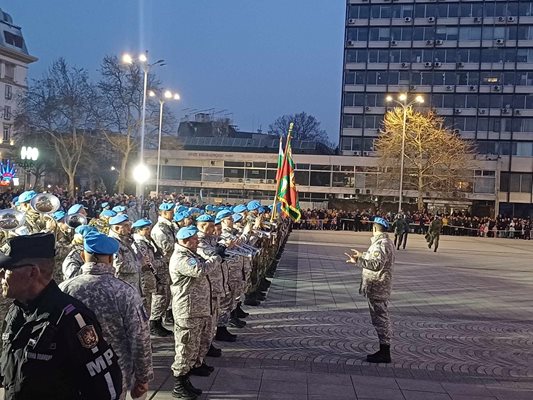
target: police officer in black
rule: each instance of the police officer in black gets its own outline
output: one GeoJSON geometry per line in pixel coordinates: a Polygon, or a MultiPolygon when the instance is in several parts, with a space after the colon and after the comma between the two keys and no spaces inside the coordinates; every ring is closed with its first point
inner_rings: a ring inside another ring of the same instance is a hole
{"type": "Polygon", "coordinates": [[[5,387],[5,400],[89,400],[117,399],[121,396],[122,378],[115,353],[102,337],[101,328],[94,314],[80,302],[60,290],[52,277],[54,267],[55,241],[54,236],[48,233],[16,237],[10,240],[10,249],[4,254],[0,254],[0,277],[3,297],[15,299],[2,325],[2,344],[0,362],[0,383],[5,387]]]}

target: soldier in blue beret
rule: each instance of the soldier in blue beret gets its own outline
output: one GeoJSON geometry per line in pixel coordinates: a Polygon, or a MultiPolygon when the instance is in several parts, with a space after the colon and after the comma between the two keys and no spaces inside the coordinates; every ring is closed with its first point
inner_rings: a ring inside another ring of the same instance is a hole
{"type": "Polygon", "coordinates": [[[3,283],[3,296],[14,300],[2,325],[3,349],[0,360],[0,382],[5,389],[5,399],[49,399],[60,400],[83,399],[117,399],[122,393],[122,378],[117,356],[109,345],[95,314],[81,301],[61,291],[52,278],[54,266],[55,246],[54,235],[50,233],[15,237],[10,240],[10,249],[7,255],[0,255],[0,277],[3,283]],[[92,365],[99,366],[101,374],[91,369],[92,365]]]}
{"type": "Polygon", "coordinates": [[[360,252],[352,248],[352,254],[345,253],[348,257],[347,263],[352,263],[362,268],[362,279],[359,293],[367,297],[372,323],[377,333],[380,347],[379,351],[367,356],[367,361],[373,363],[391,363],[390,344],[392,333],[388,307],[391,291],[392,273],[395,257],[395,249],[394,244],[385,231],[390,227],[388,221],[380,217],[373,217],[373,235],[370,246],[366,252],[360,252]]]}
{"type": "Polygon", "coordinates": [[[87,213],[85,207],[81,204],[74,204],[68,209],[67,214],[68,215],[80,214],[84,216],[87,216],[87,213]]]}
{"type": "Polygon", "coordinates": [[[148,391],[148,382],[153,379],[152,354],[147,315],[140,296],[137,290],[129,284],[115,277],[115,269],[112,264],[114,256],[121,250],[118,240],[97,232],[90,232],[85,236],[84,240],[82,257],[84,261],[81,274],[61,284],[61,290],[75,297],[96,311],[98,319],[102,324],[104,336],[108,339],[117,354],[120,367],[122,371],[122,400],[129,389],[133,399],[139,397],[148,391]]]}

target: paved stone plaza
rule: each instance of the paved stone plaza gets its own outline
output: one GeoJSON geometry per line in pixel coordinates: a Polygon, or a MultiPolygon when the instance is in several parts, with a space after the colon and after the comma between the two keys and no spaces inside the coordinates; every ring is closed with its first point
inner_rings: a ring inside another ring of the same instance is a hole
{"type": "MultiPolygon", "coordinates": [[[[208,363],[220,367],[208,378],[193,378],[194,383],[204,389],[203,399],[298,399],[510,400],[533,399],[533,243],[519,240],[460,237],[442,237],[438,254],[428,250],[422,236],[410,235],[408,249],[398,251],[391,310],[394,330],[391,365],[371,365],[363,361],[367,352],[373,352],[377,344],[365,301],[358,293],[360,271],[345,263],[343,253],[350,248],[365,249],[369,243],[369,233],[317,231],[294,231],[287,245],[266,301],[248,318],[248,326],[239,331],[239,340],[232,344],[223,344],[224,356],[220,359],[208,359],[208,363]]],[[[156,352],[157,379],[151,387],[159,389],[152,399],[170,399],[172,381],[169,370],[173,352],[167,343],[158,340],[155,344],[156,352]]]]}
{"type": "MultiPolygon", "coordinates": [[[[247,327],[238,331],[240,340],[232,344],[217,344],[225,349],[221,359],[208,359],[208,363],[217,367],[209,378],[191,378],[204,392],[200,399],[291,399],[470,400],[532,400],[533,393],[533,242],[520,240],[459,237],[442,237],[438,254],[428,250],[422,236],[410,235],[408,249],[397,252],[391,310],[394,332],[391,365],[371,365],[363,361],[366,353],[375,351],[377,344],[365,301],[358,293],[360,273],[353,265],[346,264],[343,253],[351,248],[367,249],[370,233],[315,231],[294,231],[286,247],[266,300],[260,307],[252,308],[247,327]]],[[[156,376],[149,398],[160,400],[170,399],[173,380],[169,368],[174,354],[169,340],[154,340],[154,361],[156,376]]]]}

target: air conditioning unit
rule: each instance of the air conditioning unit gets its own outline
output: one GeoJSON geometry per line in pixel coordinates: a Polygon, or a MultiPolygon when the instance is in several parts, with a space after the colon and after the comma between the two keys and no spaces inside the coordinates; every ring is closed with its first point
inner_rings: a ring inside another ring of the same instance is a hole
{"type": "Polygon", "coordinates": [[[357,20],[353,18],[349,18],[351,19],[348,19],[348,23],[350,24],[354,24],[356,21],[357,20]]]}
{"type": "Polygon", "coordinates": [[[464,63],[462,62],[457,62],[456,65],[458,68],[462,68],[464,67],[464,63]]]}
{"type": "Polygon", "coordinates": [[[360,194],[360,189],[355,188],[357,189],[355,189],[355,194],[360,194]]]}
{"type": "Polygon", "coordinates": [[[242,183],[243,181],[242,177],[241,179],[240,177],[238,180],[239,183],[242,183]]]}
{"type": "Polygon", "coordinates": [[[469,88],[470,91],[476,91],[477,89],[477,87],[473,85],[470,85],[469,88]]]}
{"type": "Polygon", "coordinates": [[[260,184],[264,184],[265,183],[264,179],[260,179],[259,182],[260,184]]]}
{"type": "Polygon", "coordinates": [[[354,155],[356,156],[360,156],[361,154],[361,152],[359,151],[354,151],[354,155]]]}
{"type": "Polygon", "coordinates": [[[416,86],[414,85],[410,85],[409,89],[410,87],[410,90],[415,90],[416,88],[416,86]]]}
{"type": "Polygon", "coordinates": [[[367,194],[371,194],[371,190],[370,189],[366,189],[365,192],[367,194]]]}
{"type": "Polygon", "coordinates": [[[492,87],[493,91],[497,91],[497,92],[501,91],[501,86],[496,85],[492,87]]]}
{"type": "Polygon", "coordinates": [[[430,62],[425,62],[424,65],[427,69],[428,68],[432,67],[433,64],[430,62]]]}
{"type": "Polygon", "coordinates": [[[365,109],[365,111],[369,111],[372,109],[368,106],[366,106],[365,109]]]}
{"type": "Polygon", "coordinates": [[[499,18],[498,16],[498,21],[501,22],[505,22],[505,17],[501,16],[499,18]]]}
{"type": "Polygon", "coordinates": [[[502,114],[508,114],[512,111],[508,108],[502,108],[501,111],[502,114]]]}
{"type": "Polygon", "coordinates": [[[406,22],[411,22],[412,20],[412,18],[410,17],[405,17],[404,20],[406,22]]]}
{"type": "Polygon", "coordinates": [[[275,183],[274,180],[270,179],[268,179],[267,182],[267,184],[274,184],[275,183]]]}
{"type": "Polygon", "coordinates": [[[453,132],[454,134],[459,135],[460,134],[460,130],[458,129],[454,129],[453,132]]]}
{"type": "Polygon", "coordinates": [[[446,87],[446,90],[449,91],[453,91],[454,87],[450,85],[446,87]]]}
{"type": "Polygon", "coordinates": [[[521,113],[522,112],[518,109],[515,109],[514,112],[515,115],[520,115],[521,113]]]}
{"type": "Polygon", "coordinates": [[[431,40],[426,40],[426,45],[433,45],[433,41],[431,40]]]}
{"type": "Polygon", "coordinates": [[[357,41],[349,40],[347,43],[348,46],[355,46],[356,42],[357,41]]]}
{"type": "Polygon", "coordinates": [[[505,40],[503,39],[497,39],[496,42],[497,45],[503,45],[505,44],[505,40]]]}
{"type": "Polygon", "coordinates": [[[486,114],[486,111],[488,110],[483,109],[479,109],[478,112],[480,114],[486,114]]]}
{"type": "Polygon", "coordinates": [[[510,109],[511,108],[511,104],[507,104],[503,107],[510,109]]]}
{"type": "Polygon", "coordinates": [[[369,156],[369,152],[367,151],[363,151],[363,156],[369,156]]]}
{"type": "Polygon", "coordinates": [[[396,40],[391,40],[390,43],[391,46],[397,46],[397,44],[398,44],[396,40]]]}
{"type": "Polygon", "coordinates": [[[460,109],[454,109],[454,113],[457,114],[459,114],[463,111],[460,109]]]}
{"type": "Polygon", "coordinates": [[[480,23],[482,22],[482,18],[480,17],[474,17],[473,21],[476,23],[480,23]]]}
{"type": "Polygon", "coordinates": [[[515,22],[516,20],[516,18],[512,16],[509,16],[507,19],[508,22],[515,22]]]}
{"type": "Polygon", "coordinates": [[[428,22],[435,22],[436,18],[434,17],[429,17],[427,18],[428,22]]]}
{"type": "Polygon", "coordinates": [[[225,182],[229,182],[230,180],[230,179],[226,177],[224,180],[225,182]]]}
{"type": "Polygon", "coordinates": [[[406,68],[409,67],[409,63],[405,62],[402,62],[401,65],[402,68],[406,68]]]}
{"type": "Polygon", "coordinates": [[[435,43],[437,45],[442,45],[444,44],[444,40],[436,40],[435,43]]]}
{"type": "Polygon", "coordinates": [[[440,62],[435,62],[433,65],[436,67],[441,67],[442,65],[442,63],[440,62]]]}

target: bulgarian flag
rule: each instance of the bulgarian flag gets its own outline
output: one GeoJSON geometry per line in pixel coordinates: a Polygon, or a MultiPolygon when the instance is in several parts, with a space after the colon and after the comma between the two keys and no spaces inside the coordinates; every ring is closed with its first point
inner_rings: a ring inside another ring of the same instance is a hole
{"type": "Polygon", "coordinates": [[[279,143],[279,147],[278,156],[277,165],[276,182],[279,182],[280,178],[282,163],[283,163],[284,155],[282,143],[282,135],[280,135],[279,143]]]}
{"type": "Polygon", "coordinates": [[[285,151],[280,168],[277,175],[279,176],[278,183],[277,197],[281,204],[281,209],[282,213],[288,216],[295,222],[299,221],[301,217],[300,209],[294,174],[294,163],[292,159],[291,142],[291,138],[293,123],[291,123],[289,129],[285,151]]]}

